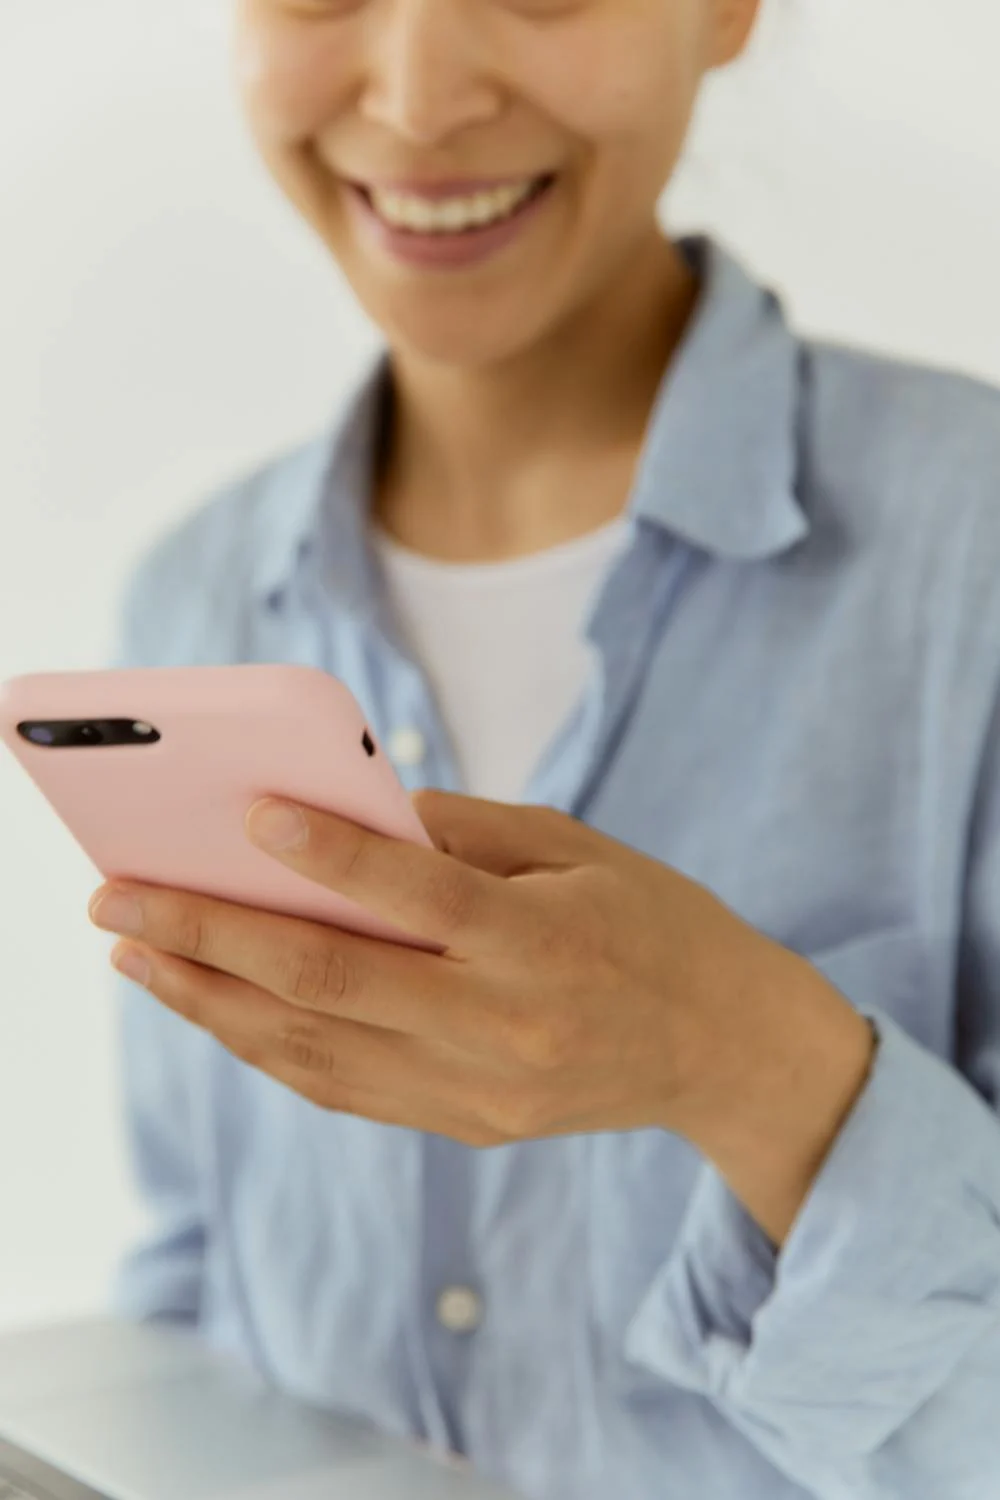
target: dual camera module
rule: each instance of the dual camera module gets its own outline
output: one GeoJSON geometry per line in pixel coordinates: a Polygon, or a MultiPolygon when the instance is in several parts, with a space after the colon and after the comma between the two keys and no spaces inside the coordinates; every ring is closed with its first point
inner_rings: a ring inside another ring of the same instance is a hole
{"type": "MultiPolygon", "coordinates": [[[[35,746],[47,749],[62,749],[154,744],[161,739],[160,732],[148,722],[129,719],[89,719],[85,720],[23,721],[17,725],[17,732],[24,739],[35,746]]],[[[367,755],[372,758],[376,753],[376,744],[367,729],[363,733],[362,744],[367,755]]]]}
{"type": "MultiPolygon", "coordinates": [[[[108,719],[22,721],[16,726],[19,736],[34,746],[46,749],[63,749],[136,745],[151,745],[161,740],[161,734],[152,724],[139,720],[116,718],[108,719]]],[[[363,733],[362,744],[366,754],[372,758],[376,753],[376,745],[367,728],[363,733]]]]}
{"type": "Polygon", "coordinates": [[[64,749],[122,745],[147,745],[159,741],[161,737],[155,727],[145,722],[129,719],[89,719],[85,720],[25,721],[17,725],[18,734],[25,740],[39,747],[50,749],[64,749]]]}

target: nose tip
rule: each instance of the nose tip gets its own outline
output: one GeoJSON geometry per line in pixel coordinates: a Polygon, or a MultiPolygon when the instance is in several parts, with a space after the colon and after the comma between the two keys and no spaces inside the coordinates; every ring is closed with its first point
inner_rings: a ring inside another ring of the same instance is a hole
{"type": "Polygon", "coordinates": [[[397,55],[385,55],[372,68],[357,107],[362,115],[391,132],[398,139],[429,153],[459,138],[463,132],[492,123],[504,108],[503,92],[473,58],[414,48],[397,55]]]}

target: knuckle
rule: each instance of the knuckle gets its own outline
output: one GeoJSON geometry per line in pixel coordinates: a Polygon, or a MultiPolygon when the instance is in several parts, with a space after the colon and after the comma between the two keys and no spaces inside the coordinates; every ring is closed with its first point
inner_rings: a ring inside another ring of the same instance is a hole
{"type": "Polygon", "coordinates": [[[579,1011],[575,1006],[554,1004],[550,1002],[544,1012],[519,1010],[497,1013],[494,1018],[493,1045],[515,1064],[532,1071],[547,1072],[558,1070],[577,1059],[583,1040],[583,1025],[579,1011]]]}
{"type": "Polygon", "coordinates": [[[481,1103],[479,1111],[479,1125],[487,1134],[491,1145],[506,1144],[536,1138],[544,1132],[545,1114],[541,1101],[533,1092],[522,1087],[506,1087],[481,1103]]]}
{"type": "Polygon", "coordinates": [[[355,988],[355,984],[350,967],[343,953],[337,948],[329,946],[323,956],[323,992],[327,1001],[339,1005],[349,998],[355,988]]]}
{"type": "Polygon", "coordinates": [[[177,952],[195,962],[207,963],[210,953],[210,944],[208,927],[197,908],[182,902],[172,915],[171,928],[174,940],[173,945],[177,952]]]}
{"type": "Polygon", "coordinates": [[[524,1020],[518,1030],[517,1044],[521,1061],[532,1069],[544,1072],[556,1071],[570,1063],[577,1053],[580,1037],[580,1024],[578,1014],[567,1007],[548,1011],[544,1015],[524,1020]]]}
{"type": "Polygon", "coordinates": [[[341,1003],[349,991],[349,979],[346,962],[341,952],[333,946],[324,944],[321,948],[307,946],[294,952],[290,957],[287,992],[291,999],[306,1006],[315,1007],[341,1003]]]}
{"type": "Polygon", "coordinates": [[[296,1070],[311,1072],[329,1072],[331,1064],[330,1055],[315,1028],[299,1024],[284,1028],[278,1035],[278,1045],[283,1061],[296,1070]]]}

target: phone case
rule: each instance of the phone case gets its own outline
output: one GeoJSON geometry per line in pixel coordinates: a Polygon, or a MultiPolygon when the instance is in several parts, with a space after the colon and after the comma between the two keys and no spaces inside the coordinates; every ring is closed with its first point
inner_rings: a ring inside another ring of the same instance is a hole
{"type": "Polygon", "coordinates": [[[14,678],[0,686],[0,735],[104,877],[116,877],[198,892],[268,911],[293,915],[433,952],[440,946],[410,936],[352,901],[301,876],[251,844],[244,833],[244,815],[256,799],[269,793],[329,811],[390,837],[432,847],[432,842],[352,693],[339,680],[315,668],[295,665],[248,664],[229,666],[140,668],[98,672],[44,673],[14,678]],[[162,737],[155,743],[51,748],[27,742],[17,731],[24,720],[123,719],[152,725],[162,737]]]}

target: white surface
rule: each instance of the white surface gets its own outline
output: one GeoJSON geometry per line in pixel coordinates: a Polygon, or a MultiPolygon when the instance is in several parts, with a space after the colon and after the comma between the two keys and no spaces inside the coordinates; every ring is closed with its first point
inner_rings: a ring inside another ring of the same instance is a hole
{"type": "Polygon", "coordinates": [[[170,1329],[128,1327],[98,1320],[0,1337],[0,1437],[112,1500],[312,1500],[494,1500],[512,1500],[508,1492],[415,1450],[410,1444],[377,1432],[356,1418],[343,1417],[300,1404],[269,1388],[248,1370],[210,1354],[170,1329]]]}
{"type": "MultiPolygon", "coordinates": [[[[135,548],[230,471],[317,427],[373,337],[322,254],[256,168],[229,97],[224,0],[50,0],[43,6],[0,3],[0,673],[99,664],[109,644],[112,599],[135,548]]],[[[1000,7],[987,0],[774,0],[775,36],[763,30],[753,63],[718,81],[706,99],[686,173],[673,195],[676,223],[713,227],[781,289],[804,326],[1000,379],[1000,93],[995,84],[1000,7]]],[[[83,910],[95,880],[13,766],[0,761],[0,1174],[4,1197],[0,1257],[0,1327],[97,1308],[113,1259],[136,1224],[116,1128],[116,1089],[104,941],[90,932],[83,910]]]]}

